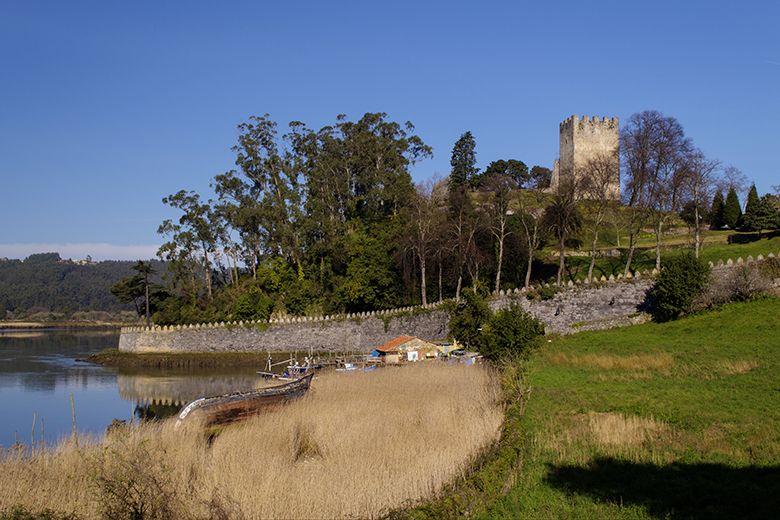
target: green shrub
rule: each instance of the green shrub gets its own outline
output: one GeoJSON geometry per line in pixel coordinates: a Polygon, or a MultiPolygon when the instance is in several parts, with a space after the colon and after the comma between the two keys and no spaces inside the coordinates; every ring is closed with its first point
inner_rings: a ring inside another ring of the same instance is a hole
{"type": "Polygon", "coordinates": [[[662,322],[677,319],[680,315],[691,312],[694,300],[703,292],[709,278],[709,269],[705,263],[696,257],[690,252],[686,252],[668,260],[658,277],[657,281],[650,291],[651,312],[655,321],[662,322]]]}
{"type": "Polygon", "coordinates": [[[461,302],[460,300],[451,314],[449,325],[450,333],[453,338],[467,347],[479,350],[481,338],[481,329],[491,316],[491,311],[484,299],[476,293],[470,289],[463,291],[461,302]]]}
{"type": "Polygon", "coordinates": [[[538,338],[544,334],[544,325],[538,320],[525,311],[518,304],[513,304],[508,308],[496,312],[483,327],[480,352],[488,359],[495,360],[510,356],[524,355],[528,353],[529,349],[537,343],[538,338]]]}

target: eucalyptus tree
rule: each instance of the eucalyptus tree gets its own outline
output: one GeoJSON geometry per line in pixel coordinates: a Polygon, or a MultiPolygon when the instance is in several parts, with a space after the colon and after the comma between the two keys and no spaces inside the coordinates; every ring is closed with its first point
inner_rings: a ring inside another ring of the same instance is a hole
{"type": "Polygon", "coordinates": [[[210,255],[216,252],[219,236],[221,232],[219,220],[211,204],[202,202],[199,194],[192,191],[181,190],[176,193],[163,198],[163,203],[181,211],[181,215],[176,224],[171,220],[165,220],[158,229],[158,233],[170,237],[169,242],[163,245],[160,251],[167,260],[174,261],[186,260],[197,254],[202,255],[202,267],[207,297],[210,301],[212,297],[212,271],[213,267],[210,255]]]}

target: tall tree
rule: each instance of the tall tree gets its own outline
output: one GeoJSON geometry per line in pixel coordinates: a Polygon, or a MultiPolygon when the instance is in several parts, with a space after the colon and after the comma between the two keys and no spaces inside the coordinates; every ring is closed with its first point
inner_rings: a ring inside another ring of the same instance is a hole
{"type": "Polygon", "coordinates": [[[629,272],[636,245],[636,235],[641,229],[647,218],[651,218],[656,239],[656,267],[660,268],[661,239],[664,225],[669,214],[680,207],[681,197],[682,174],[684,170],[684,158],[692,146],[690,139],[686,138],[682,127],[676,119],[665,116],[656,111],[646,111],[632,115],[621,133],[621,152],[627,175],[626,188],[623,192],[631,219],[628,226],[629,240],[629,249],[624,273],[629,272]]]}
{"type": "Polygon", "coordinates": [[[723,192],[718,189],[713,197],[713,198],[710,210],[710,225],[712,229],[720,229],[725,225],[724,218],[725,203],[724,201],[723,192]]]}
{"type": "Polygon", "coordinates": [[[549,185],[549,179],[542,177],[534,177],[528,188],[519,194],[518,203],[519,220],[521,226],[527,252],[526,265],[524,280],[524,288],[529,289],[532,273],[533,263],[536,251],[541,247],[545,230],[543,224],[544,204],[547,197],[545,191],[549,185]]]}
{"type": "Polygon", "coordinates": [[[449,178],[449,216],[453,248],[456,258],[456,268],[457,280],[455,297],[459,301],[463,283],[463,271],[474,246],[474,241],[478,225],[478,216],[471,198],[470,187],[478,171],[476,164],[475,141],[471,132],[467,131],[458,139],[453,147],[451,155],[451,170],[449,178]]]}
{"type": "Polygon", "coordinates": [[[760,239],[763,230],[776,228],[780,226],[780,212],[775,205],[771,195],[767,194],[751,205],[747,206],[744,218],[744,224],[747,229],[757,231],[760,239]]]}
{"type": "Polygon", "coordinates": [[[160,252],[170,260],[174,260],[173,251],[181,251],[188,255],[199,252],[202,257],[202,266],[207,296],[210,301],[212,297],[212,262],[210,256],[216,251],[217,241],[220,233],[219,220],[210,204],[201,202],[200,197],[196,192],[181,190],[175,194],[163,198],[163,203],[177,209],[182,212],[177,225],[170,220],[163,221],[157,232],[170,237],[170,242],[161,247],[160,252]]]}
{"type": "Polygon", "coordinates": [[[723,215],[724,223],[731,229],[736,229],[742,217],[742,212],[738,196],[735,188],[731,187],[728,191],[726,198],[723,215]]]}
{"type": "Polygon", "coordinates": [[[431,179],[425,182],[417,184],[415,193],[410,207],[409,230],[408,234],[410,245],[417,257],[420,274],[421,290],[421,301],[423,305],[427,304],[427,271],[428,262],[435,248],[436,238],[435,234],[440,227],[440,221],[443,213],[442,209],[446,203],[442,184],[435,179],[431,179]]]}
{"type": "Polygon", "coordinates": [[[511,215],[510,206],[513,190],[517,185],[514,177],[498,173],[493,173],[486,179],[484,183],[488,196],[486,203],[486,207],[488,215],[488,227],[497,244],[496,261],[496,270],[494,290],[497,294],[500,289],[506,238],[511,234],[508,224],[511,215]]]}
{"type": "Polygon", "coordinates": [[[452,150],[451,157],[450,188],[472,185],[479,171],[476,165],[475,139],[470,131],[465,131],[456,142],[452,150]]]}
{"type": "Polygon", "coordinates": [[[582,219],[573,196],[573,190],[567,190],[558,194],[550,205],[545,210],[544,217],[544,222],[546,227],[550,233],[556,240],[558,248],[559,260],[559,265],[557,275],[557,284],[561,285],[565,264],[565,259],[566,241],[580,231],[582,226],[582,219]]]}
{"type": "Polygon", "coordinates": [[[701,244],[701,233],[706,220],[704,210],[716,183],[715,175],[719,165],[718,161],[707,159],[699,149],[693,149],[686,155],[683,177],[683,188],[685,192],[686,199],[690,205],[693,215],[690,223],[694,231],[694,245],[695,257],[699,259],[701,244]]]}
{"type": "Polygon", "coordinates": [[[747,196],[743,218],[743,223],[749,230],[750,228],[746,222],[747,216],[755,212],[758,208],[760,201],[755,184],[752,184],[747,196]]]}
{"type": "Polygon", "coordinates": [[[619,173],[619,169],[611,155],[605,154],[598,154],[593,157],[582,166],[582,176],[577,191],[585,199],[583,203],[588,213],[589,218],[585,219],[585,224],[589,229],[592,239],[587,280],[591,282],[595,265],[599,235],[611,208],[615,205],[612,198],[611,188],[619,173]]]}
{"type": "Polygon", "coordinates": [[[517,187],[524,188],[531,178],[529,170],[526,164],[519,160],[510,159],[508,160],[497,160],[490,163],[480,177],[479,183],[481,187],[488,187],[488,182],[492,177],[496,176],[509,178],[517,187]]]}

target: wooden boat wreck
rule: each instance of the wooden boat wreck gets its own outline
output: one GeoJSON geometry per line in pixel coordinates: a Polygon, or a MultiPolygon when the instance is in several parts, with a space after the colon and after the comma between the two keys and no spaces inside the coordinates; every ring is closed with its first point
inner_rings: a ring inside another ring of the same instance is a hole
{"type": "Polygon", "coordinates": [[[312,370],[300,377],[284,384],[259,389],[245,392],[238,392],[212,397],[201,398],[193,401],[183,408],[178,416],[176,425],[178,426],[187,419],[193,417],[199,417],[203,419],[206,426],[223,425],[242,420],[252,416],[279,408],[289,401],[303,396],[308,390],[314,375],[312,370]]]}

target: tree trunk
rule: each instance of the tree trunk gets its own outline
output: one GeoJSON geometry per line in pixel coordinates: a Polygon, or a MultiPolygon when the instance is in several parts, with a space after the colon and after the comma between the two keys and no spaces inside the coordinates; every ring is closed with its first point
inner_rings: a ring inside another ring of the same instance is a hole
{"type": "Polygon", "coordinates": [[[695,220],[695,256],[698,260],[700,252],[700,229],[698,209],[698,204],[695,204],[694,214],[695,220]]]}
{"type": "Polygon", "coordinates": [[[562,275],[564,270],[565,260],[565,241],[562,237],[559,242],[559,266],[557,276],[557,285],[561,286],[562,275]]]}
{"type": "Polygon", "coordinates": [[[456,289],[456,293],[455,297],[456,301],[460,301],[460,296],[462,285],[462,274],[459,274],[456,289]]]}
{"type": "Polygon", "coordinates": [[[441,302],[443,301],[442,284],[442,264],[441,257],[439,257],[438,270],[438,301],[441,302]]]}
{"type": "Polygon", "coordinates": [[[527,266],[524,285],[525,289],[529,289],[532,270],[533,258],[533,251],[529,249],[528,257],[527,266]]]}
{"type": "Polygon", "coordinates": [[[205,280],[207,291],[208,300],[211,301],[212,297],[211,271],[210,264],[207,252],[204,247],[204,260],[205,280]]]}
{"type": "Polygon", "coordinates": [[[588,282],[591,282],[596,258],[596,251],[598,236],[598,231],[595,231],[593,240],[592,244],[590,264],[589,266],[587,278],[588,282]]]}
{"type": "Polygon", "coordinates": [[[145,310],[146,326],[148,327],[150,326],[150,322],[149,289],[149,284],[148,275],[145,275],[144,279],[145,283],[145,310]]]}
{"type": "Polygon", "coordinates": [[[660,271],[661,265],[661,243],[662,223],[662,219],[659,219],[656,228],[656,261],[655,265],[656,269],[660,271]]]}
{"type": "Polygon", "coordinates": [[[629,236],[629,249],[625,267],[623,275],[625,276],[629,273],[631,265],[633,258],[635,247],[634,233],[630,231],[629,236]]]}
{"type": "Polygon", "coordinates": [[[504,244],[504,240],[502,237],[499,241],[499,248],[497,266],[497,270],[495,282],[495,293],[498,294],[500,287],[501,275],[503,255],[504,244]]]}
{"type": "Polygon", "coordinates": [[[426,291],[427,293],[426,282],[426,265],[425,258],[420,254],[420,261],[421,283],[421,297],[422,305],[427,305],[427,296],[426,291]]]}

